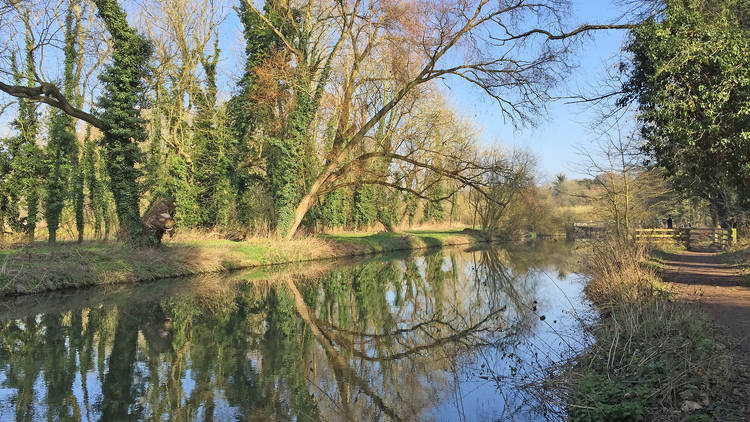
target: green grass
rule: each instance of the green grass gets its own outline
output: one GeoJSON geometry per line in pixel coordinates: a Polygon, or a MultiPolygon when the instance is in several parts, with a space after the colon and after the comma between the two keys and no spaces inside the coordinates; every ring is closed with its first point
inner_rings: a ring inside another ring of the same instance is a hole
{"type": "Polygon", "coordinates": [[[483,242],[480,237],[454,231],[420,231],[401,233],[351,233],[313,237],[288,241],[264,238],[241,242],[225,240],[196,240],[168,243],[159,248],[136,249],[117,243],[90,242],[81,244],[63,243],[56,246],[39,243],[20,249],[0,250],[0,295],[37,293],[48,290],[153,280],[171,277],[218,272],[269,265],[406,250],[483,242]]]}
{"type": "Polygon", "coordinates": [[[675,255],[686,250],[685,246],[678,244],[667,244],[665,245],[661,245],[656,249],[651,250],[644,261],[641,263],[644,268],[656,272],[663,270],[665,262],[670,259],[675,255]]]}

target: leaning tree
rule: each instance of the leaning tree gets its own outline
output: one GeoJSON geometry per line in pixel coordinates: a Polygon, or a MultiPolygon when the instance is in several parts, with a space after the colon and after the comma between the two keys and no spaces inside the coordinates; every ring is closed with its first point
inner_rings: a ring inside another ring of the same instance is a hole
{"type": "Polygon", "coordinates": [[[426,168],[461,185],[481,189],[477,175],[493,169],[478,169],[476,164],[458,163],[454,167],[425,163],[413,156],[385,148],[363,148],[375,134],[381,121],[420,87],[452,76],[473,85],[496,101],[504,115],[515,124],[527,121],[538,112],[549,98],[549,90],[565,75],[572,44],[579,35],[595,29],[629,28],[629,25],[583,25],[567,31],[563,21],[566,3],[555,0],[532,1],[480,0],[435,2],[426,0],[411,2],[371,1],[319,1],[281,2],[270,12],[257,9],[252,1],[244,0],[245,4],[272,32],[280,46],[288,55],[294,75],[285,77],[294,88],[296,101],[281,126],[289,128],[270,144],[279,154],[268,175],[276,181],[277,232],[290,239],[319,197],[360,169],[377,160],[401,161],[426,168]],[[299,165],[311,136],[311,126],[320,109],[324,93],[335,97],[334,134],[322,153],[321,162],[302,184],[299,165]],[[359,102],[363,92],[380,93],[379,100],[363,104],[359,102]],[[336,68],[336,78],[331,77],[336,68]]]}

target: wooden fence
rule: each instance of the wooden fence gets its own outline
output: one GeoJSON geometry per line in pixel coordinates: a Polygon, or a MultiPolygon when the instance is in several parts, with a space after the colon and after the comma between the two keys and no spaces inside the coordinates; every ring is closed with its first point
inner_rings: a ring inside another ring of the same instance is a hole
{"type": "Polygon", "coordinates": [[[693,247],[711,247],[726,248],[737,241],[737,233],[736,229],[709,228],[674,228],[672,229],[636,229],[636,239],[640,241],[660,242],[669,241],[684,243],[688,248],[693,247]]]}

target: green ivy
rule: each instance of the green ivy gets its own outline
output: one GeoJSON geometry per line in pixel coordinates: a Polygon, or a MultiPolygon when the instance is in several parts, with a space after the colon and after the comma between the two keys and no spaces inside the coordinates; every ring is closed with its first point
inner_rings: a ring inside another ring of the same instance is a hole
{"type": "MultiPolygon", "coordinates": [[[[42,171],[42,152],[35,142],[39,129],[37,107],[36,103],[20,98],[18,102],[18,115],[11,125],[19,131],[19,137],[13,138],[14,144],[10,146],[11,161],[9,178],[10,184],[8,188],[13,205],[12,216],[19,216],[18,204],[22,198],[25,200],[26,214],[25,222],[20,218],[10,221],[13,230],[24,230],[30,240],[34,239],[38,215],[40,175],[42,171]]],[[[23,74],[16,64],[15,56],[11,56],[11,65],[16,84],[20,85],[25,77],[27,86],[32,86],[35,69],[33,53],[34,42],[28,28],[25,35],[26,48],[25,69],[23,74]]]]}
{"type": "Polygon", "coordinates": [[[348,221],[351,207],[351,198],[349,192],[343,189],[338,189],[325,195],[325,196],[322,202],[322,217],[325,225],[330,228],[345,227],[348,221]]]}
{"type": "Polygon", "coordinates": [[[650,19],[633,30],[631,41],[627,48],[632,55],[631,63],[622,65],[628,77],[623,90],[622,105],[634,100],[639,105],[638,114],[646,144],[644,148],[654,163],[666,169],[683,193],[700,197],[712,202],[721,221],[726,223],[731,213],[726,197],[734,197],[739,204],[747,209],[750,205],[750,159],[750,34],[747,25],[750,16],[744,0],[724,0],[711,2],[689,0],[685,1],[667,1],[663,19],[650,19]]]}
{"type": "Polygon", "coordinates": [[[376,193],[374,185],[364,185],[356,188],[354,195],[354,204],[353,221],[355,229],[361,229],[369,227],[376,221],[377,215],[376,193]]]}
{"type": "Polygon", "coordinates": [[[435,221],[440,221],[444,219],[444,213],[443,204],[441,198],[445,196],[445,190],[442,182],[437,182],[428,189],[427,195],[429,199],[425,204],[424,211],[424,221],[428,222],[435,221]]]}
{"type": "Polygon", "coordinates": [[[195,169],[196,200],[199,210],[199,220],[201,225],[205,227],[221,226],[226,227],[229,223],[229,209],[235,195],[232,183],[232,177],[234,170],[230,158],[233,142],[228,125],[228,121],[225,111],[217,107],[216,66],[218,62],[219,53],[218,46],[215,44],[215,53],[211,59],[203,61],[203,66],[206,76],[206,90],[199,95],[198,110],[194,123],[195,169]]]}
{"type": "MultiPolygon", "coordinates": [[[[72,179],[71,175],[78,167],[78,145],[75,132],[75,122],[72,117],[60,110],[53,110],[46,152],[46,165],[47,169],[45,218],[47,223],[50,243],[55,243],[61,215],[67,198],[75,196],[76,202],[76,219],[80,240],[83,234],[83,227],[82,202],[76,194],[76,189],[69,189],[71,182],[75,182],[75,187],[79,186],[80,176],[72,179]]],[[[75,20],[72,5],[69,6],[65,21],[64,71],[63,92],[67,98],[72,98],[74,90],[74,64],[76,57],[76,35],[80,23],[75,20]]]]}
{"type": "Polygon", "coordinates": [[[142,82],[147,73],[147,63],[152,51],[150,43],[140,36],[128,23],[126,16],[116,0],[94,0],[100,17],[111,35],[113,44],[112,61],[100,77],[104,85],[104,91],[99,101],[102,111],[100,117],[106,127],[103,142],[107,168],[110,178],[110,185],[120,226],[133,244],[149,242],[141,235],[142,231],[139,206],[140,194],[138,182],[141,172],[137,165],[143,158],[138,144],[147,138],[143,120],[140,116],[139,103],[143,89],[142,82]]]}

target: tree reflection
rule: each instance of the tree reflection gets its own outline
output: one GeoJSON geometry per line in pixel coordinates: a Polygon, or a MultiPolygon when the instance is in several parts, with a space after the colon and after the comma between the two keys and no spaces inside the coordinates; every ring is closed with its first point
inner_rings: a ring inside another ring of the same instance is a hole
{"type": "Polygon", "coordinates": [[[134,367],[136,356],[136,350],[140,317],[126,312],[121,312],[118,316],[112,347],[108,360],[108,370],[102,385],[102,420],[135,420],[138,415],[130,411],[131,406],[134,402],[134,393],[131,387],[132,380],[134,376],[134,367]]]}
{"type": "Polygon", "coordinates": [[[270,283],[234,283],[224,288],[90,307],[0,323],[0,373],[3,387],[13,392],[11,406],[16,420],[132,420],[155,419],[192,420],[408,420],[425,419],[426,411],[459,390],[461,360],[484,348],[500,346],[531,330],[536,319],[531,304],[537,292],[533,277],[526,277],[534,266],[502,249],[484,249],[466,253],[438,252],[422,257],[372,261],[335,270],[318,277],[270,283]]]}

